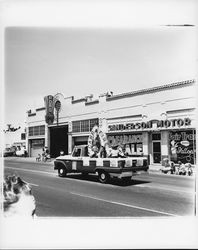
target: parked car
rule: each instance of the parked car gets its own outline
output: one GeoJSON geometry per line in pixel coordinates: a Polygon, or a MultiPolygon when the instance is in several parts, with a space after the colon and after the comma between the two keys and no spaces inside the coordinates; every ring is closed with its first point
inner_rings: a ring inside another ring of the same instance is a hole
{"type": "Polygon", "coordinates": [[[22,157],[26,157],[27,156],[27,152],[25,148],[23,147],[22,147],[16,151],[16,156],[22,157]]]}
{"type": "Polygon", "coordinates": [[[3,152],[3,155],[4,157],[13,156],[15,155],[15,149],[13,148],[5,148],[3,152]]]}

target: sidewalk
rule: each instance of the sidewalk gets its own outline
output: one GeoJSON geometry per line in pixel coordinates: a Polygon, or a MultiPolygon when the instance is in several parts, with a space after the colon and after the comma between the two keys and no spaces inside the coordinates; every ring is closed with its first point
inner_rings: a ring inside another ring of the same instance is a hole
{"type": "Polygon", "coordinates": [[[37,162],[36,159],[36,157],[20,157],[12,156],[11,157],[7,157],[3,158],[6,160],[6,159],[15,161],[24,162],[32,162],[37,163],[48,164],[52,165],[54,164],[54,160],[56,159],[52,158],[50,161],[48,160],[45,162],[41,161],[37,162]]]}

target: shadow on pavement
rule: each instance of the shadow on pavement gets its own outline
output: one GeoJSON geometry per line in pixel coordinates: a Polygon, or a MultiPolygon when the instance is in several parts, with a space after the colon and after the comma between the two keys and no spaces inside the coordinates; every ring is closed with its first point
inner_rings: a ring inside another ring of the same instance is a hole
{"type": "MultiPolygon", "coordinates": [[[[110,178],[110,179],[107,184],[111,184],[112,185],[124,187],[129,186],[139,185],[141,184],[150,183],[150,181],[138,180],[133,179],[129,180],[123,180],[116,178],[110,178]]],[[[92,174],[88,175],[78,174],[69,174],[65,177],[61,177],[64,178],[79,180],[84,180],[86,181],[100,183],[97,175],[92,174]]],[[[102,184],[101,182],[101,185],[105,185],[106,184],[102,184]]]]}

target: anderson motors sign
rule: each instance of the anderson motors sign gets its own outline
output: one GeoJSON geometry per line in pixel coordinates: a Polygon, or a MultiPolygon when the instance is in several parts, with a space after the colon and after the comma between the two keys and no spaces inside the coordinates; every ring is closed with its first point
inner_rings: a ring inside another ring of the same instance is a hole
{"type": "Polygon", "coordinates": [[[192,125],[191,124],[191,119],[189,118],[183,118],[185,119],[178,118],[180,119],[161,120],[151,120],[147,122],[128,123],[123,123],[108,125],[108,132],[118,131],[122,131],[141,130],[145,130],[150,129],[148,130],[155,129],[163,129],[174,128],[178,128],[188,126],[192,125]]]}

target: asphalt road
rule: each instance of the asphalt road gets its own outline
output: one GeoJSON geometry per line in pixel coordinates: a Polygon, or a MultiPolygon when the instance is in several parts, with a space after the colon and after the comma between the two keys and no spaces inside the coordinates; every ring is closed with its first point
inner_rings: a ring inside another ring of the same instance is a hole
{"type": "Polygon", "coordinates": [[[4,170],[5,174],[18,174],[26,181],[31,183],[37,206],[36,214],[40,217],[90,217],[131,217],[188,216],[195,215],[195,178],[186,176],[166,175],[145,172],[140,175],[134,176],[131,182],[125,185],[121,181],[113,180],[108,184],[100,184],[96,175],[90,175],[86,178],[79,174],[71,174],[64,178],[58,177],[57,172],[53,170],[53,163],[43,163],[29,162],[24,160],[14,159],[5,159],[4,164],[4,170]]]}

